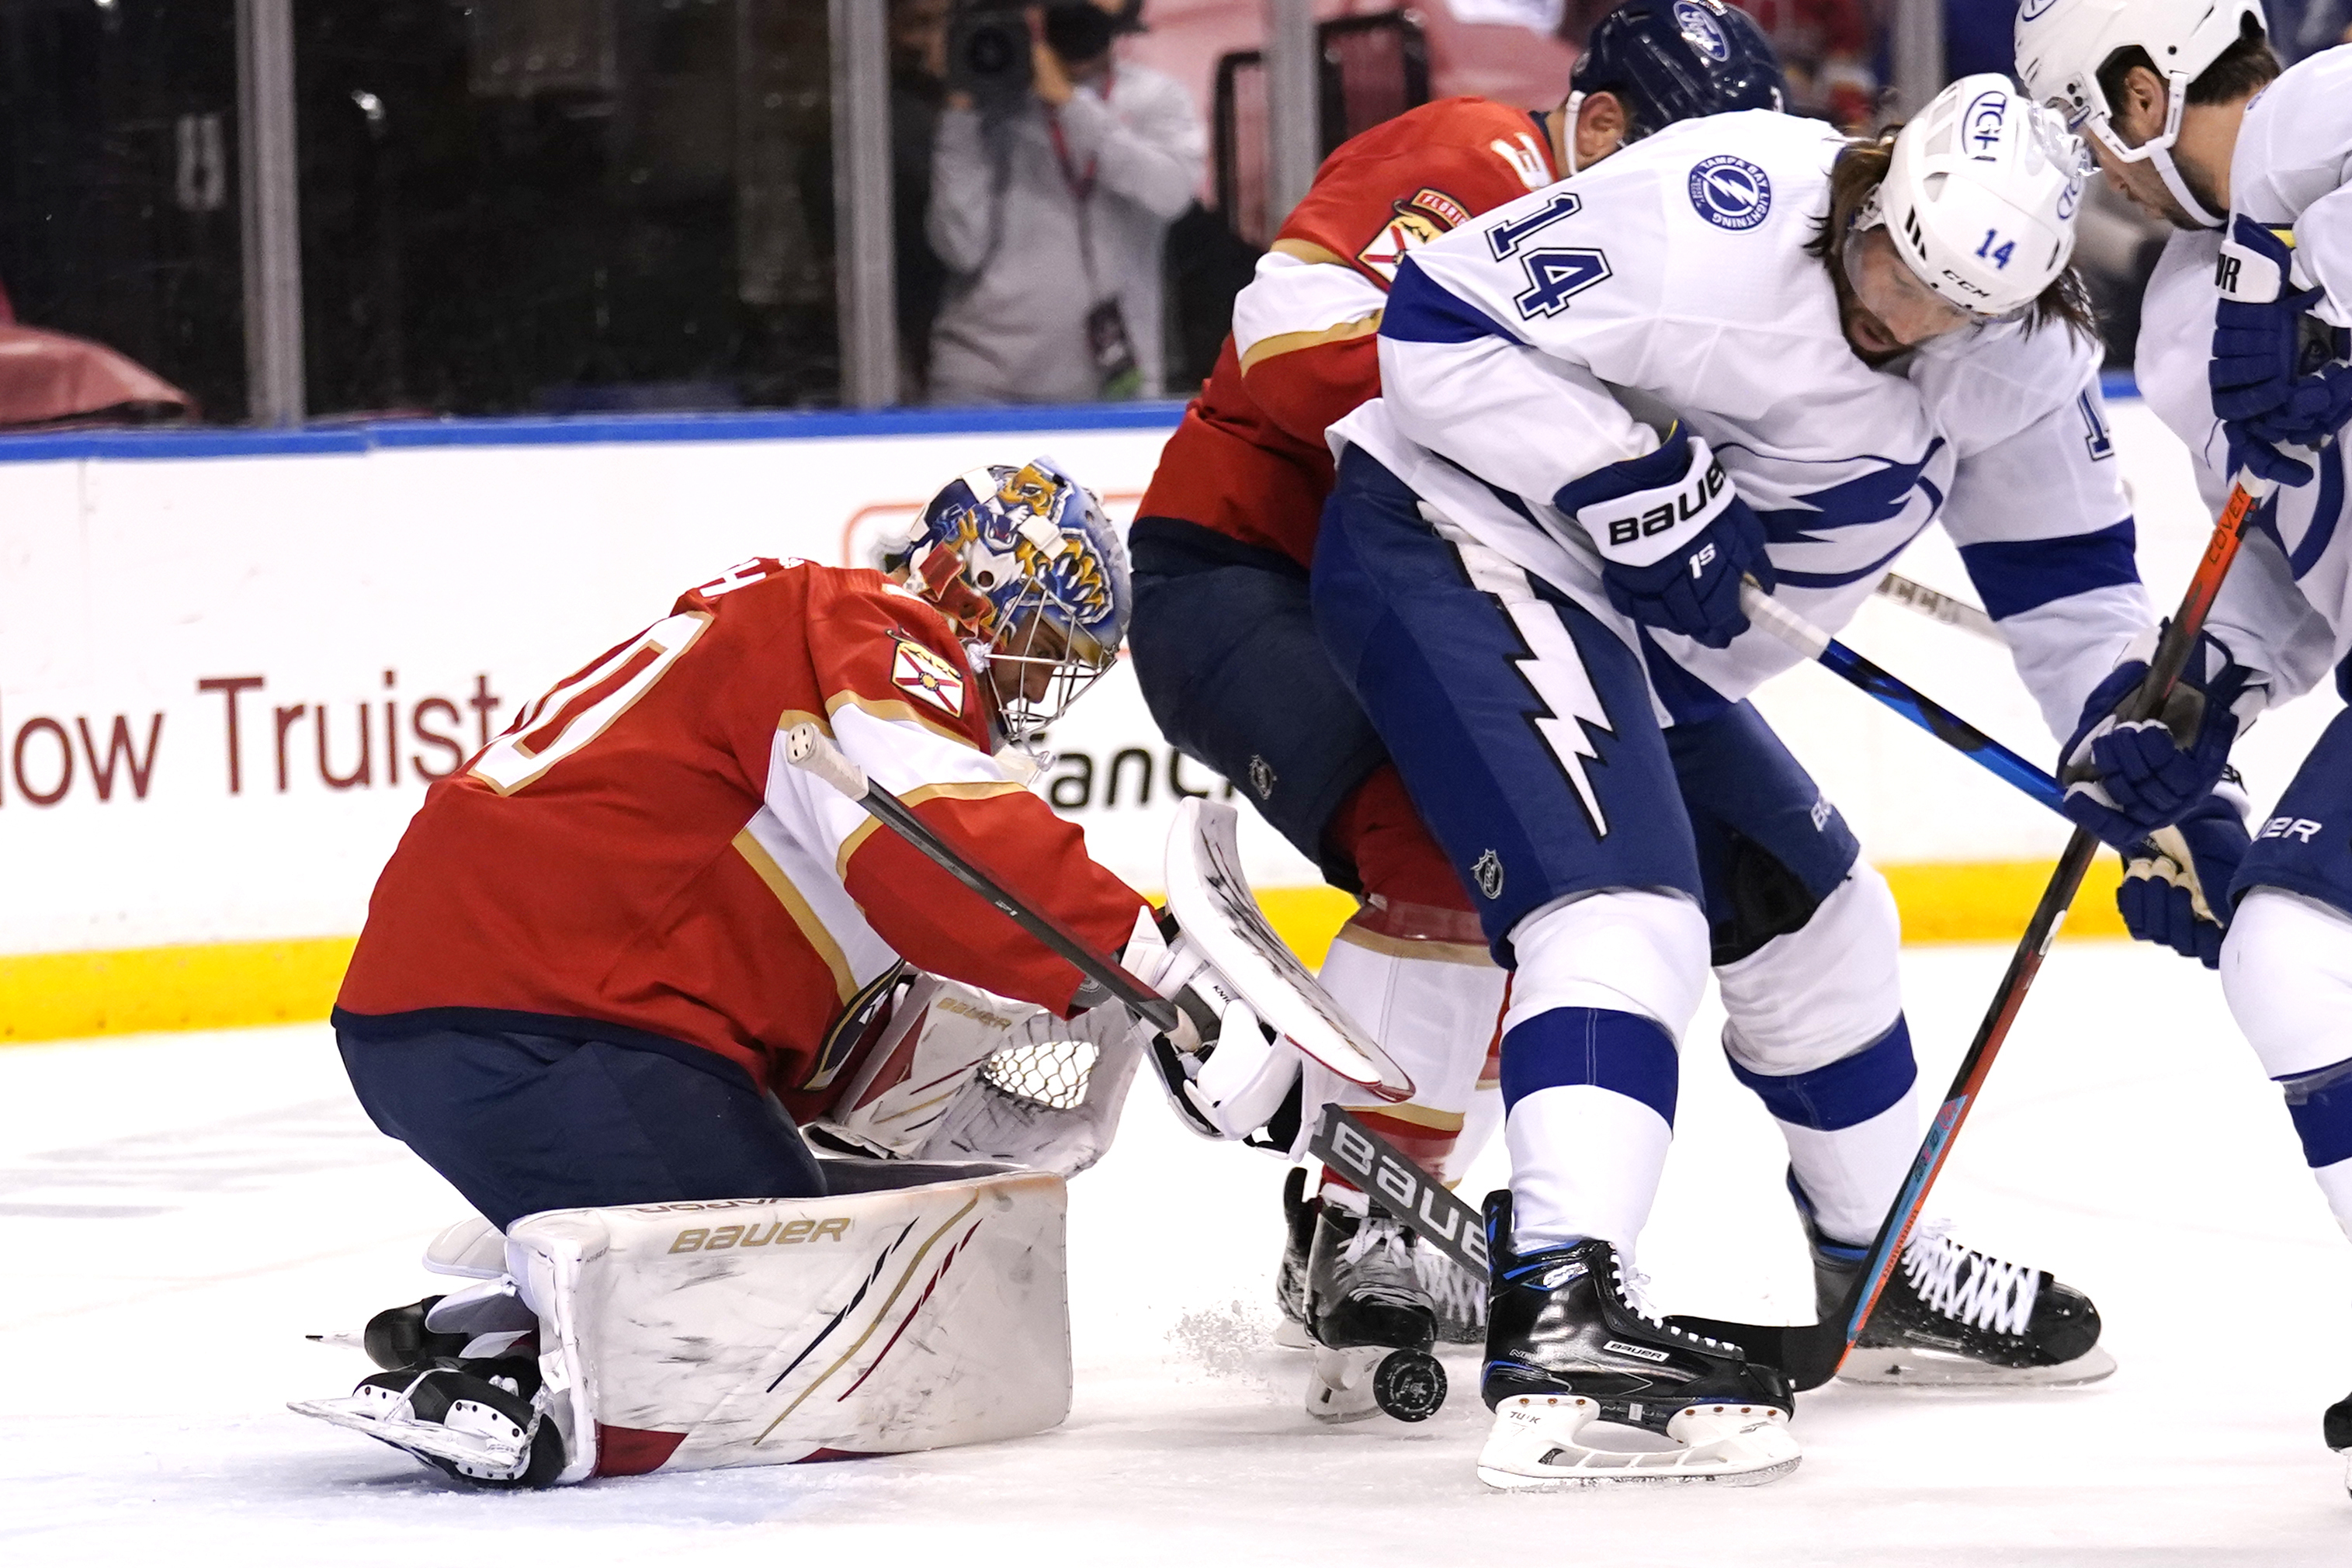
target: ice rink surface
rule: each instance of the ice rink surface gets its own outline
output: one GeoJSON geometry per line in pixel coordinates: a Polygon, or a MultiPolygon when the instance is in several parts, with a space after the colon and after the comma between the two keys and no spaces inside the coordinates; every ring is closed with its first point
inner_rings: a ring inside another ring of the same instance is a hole
{"type": "MultiPolygon", "coordinates": [[[[1775,1486],[1506,1497],[1485,1492],[1471,1472],[1485,1423],[1472,1356],[1453,1357],[1454,1398],[1433,1421],[1321,1428],[1300,1413],[1301,1360],[1269,1347],[1280,1166],[1185,1134],[1147,1083],[1131,1099],[1119,1147],[1072,1186],[1070,1263],[1078,1390],[1070,1421],[1044,1437],[898,1459],[629,1479],[532,1496],[464,1492],[390,1450],[286,1413],[286,1399],[343,1392],[367,1369],[359,1354],[304,1342],[436,1288],[415,1262],[425,1240],[461,1209],[437,1177],[370,1128],[350,1096],[323,1026],[0,1050],[0,1249],[11,1260],[0,1305],[0,1563],[1244,1563],[2168,1564],[2352,1563],[2352,1501],[2319,1435],[2319,1412],[2352,1386],[2352,1254],[2302,1168],[2286,1117],[2204,973],[2151,950],[2084,943],[2055,953],[1939,1188],[1937,1204],[1978,1247],[2052,1267],[2098,1300],[2120,1372],[2093,1389],[2000,1397],[1832,1387],[1799,1401],[1802,1468],[1775,1486]]],[[[1780,1185],[1783,1156],[1759,1106],[1730,1080],[1704,1014],[1687,1044],[1676,1145],[1642,1258],[1665,1306],[1751,1318],[1811,1316],[1802,1244],[1780,1185]]],[[[2000,971],[2002,951],[1910,949],[1904,959],[1927,1100],[1936,1100],[2000,971]]]]}

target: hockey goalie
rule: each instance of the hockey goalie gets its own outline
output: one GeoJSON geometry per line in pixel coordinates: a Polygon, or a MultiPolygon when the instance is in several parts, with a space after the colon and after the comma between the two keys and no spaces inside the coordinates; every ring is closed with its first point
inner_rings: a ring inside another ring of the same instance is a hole
{"type": "Polygon", "coordinates": [[[534,1487],[604,1476],[898,1452],[1033,1433],[1058,1424],[1070,1403],[1062,1177],[1099,1153],[1133,1064],[1149,1049],[1189,1119],[1255,1116],[1297,1075],[1297,1058],[1225,982],[1232,962],[1087,858],[1080,833],[1019,783],[1021,748],[1115,660],[1131,602],[1124,547],[1091,493],[1044,459],[975,469],[944,489],[878,572],[757,559],[681,595],[670,615],[560,681],[452,777],[435,785],[381,877],[332,1020],[353,1090],[374,1122],[443,1174],[478,1213],[433,1244],[427,1267],[467,1281],[447,1294],[377,1314],[362,1340],[380,1369],[350,1395],[294,1405],[482,1484],[534,1487]],[[1173,1035],[1137,1022],[1098,985],[784,753],[784,731],[809,723],[1018,898],[1179,1005],[1173,1035]],[[798,1123],[837,1156],[818,1158],[798,1123]]]}

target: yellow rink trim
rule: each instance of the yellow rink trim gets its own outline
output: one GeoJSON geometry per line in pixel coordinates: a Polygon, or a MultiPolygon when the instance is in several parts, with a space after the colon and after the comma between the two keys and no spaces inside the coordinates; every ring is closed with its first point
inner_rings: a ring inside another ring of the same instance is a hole
{"type": "MultiPolygon", "coordinates": [[[[0,1044],[160,1031],[232,1028],[325,1019],[354,946],[354,938],[339,937],[0,956],[0,1044]]],[[[2015,942],[2050,873],[2045,862],[1895,865],[1882,868],[1901,909],[1906,941],[1915,943],[2015,942]]],[[[1320,964],[1339,928],[1355,910],[1351,897],[1328,887],[1260,889],[1258,898],[1275,929],[1310,967],[1320,964]]],[[[2112,856],[2101,856],[2069,918],[2065,936],[2120,938],[2125,934],[2113,901],[2120,868],[2112,856]]]]}

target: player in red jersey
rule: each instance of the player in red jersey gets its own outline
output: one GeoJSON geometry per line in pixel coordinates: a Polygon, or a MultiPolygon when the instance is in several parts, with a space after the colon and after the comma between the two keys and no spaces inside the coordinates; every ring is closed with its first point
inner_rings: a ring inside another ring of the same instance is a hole
{"type": "MultiPolygon", "coordinates": [[[[667,1205],[741,1211],[761,1200],[823,1199],[785,1238],[846,1235],[872,1219],[859,1194],[939,1183],[1003,1184],[1003,1165],[819,1166],[787,1111],[817,1110],[876,1029],[861,1028],[907,964],[1068,1017],[1105,1000],[1102,989],[815,775],[787,764],[784,731],[810,723],[1017,897],[1172,995],[1190,1021],[1183,1043],[1153,1042],[1181,1078],[1215,1048],[1230,992],[1186,936],[1087,854],[1080,830],[1017,783],[1001,748],[1022,745],[1115,662],[1132,602],[1125,549],[1091,493],[1045,460],[974,469],[941,490],[881,572],[756,559],[682,595],[667,616],[561,680],[454,775],[435,784],[381,877],[332,1020],[357,1098],[381,1130],[408,1143],[489,1222],[437,1250],[432,1265],[486,1283],[378,1315],[363,1339],[383,1371],[348,1398],[298,1406],[476,1480],[535,1486],[638,1463],[656,1439],[665,1458],[744,1369],[698,1404],[662,1367],[696,1362],[680,1345],[766,1344],[730,1312],[837,1324],[846,1311],[819,1272],[749,1282],[744,1300],[702,1289],[734,1272],[673,1277],[698,1287],[672,1311],[662,1280],[639,1274],[611,1288],[652,1289],[662,1317],[598,1318],[596,1291],[542,1279],[547,1254],[502,1231],[551,1211],[597,1211],[640,1228],[667,1205]],[[674,1429],[618,1440],[584,1413],[585,1384],[541,1370],[592,1333],[604,1398],[634,1411],[627,1368],[650,1369],[674,1429]]],[[[1006,1289],[1050,1331],[1060,1317],[1059,1195],[1014,1180],[991,1208],[1053,1238],[1051,1279],[1031,1261],[1006,1289]]],[[[979,1346],[967,1384],[1052,1411],[1053,1369],[979,1346]]],[[[883,1423],[860,1441],[921,1447],[998,1431],[978,1414],[922,1438],[883,1423]]],[[[736,1434],[694,1463],[788,1462],[736,1434]]],[[[1254,1026],[1229,1047],[1287,1071],[1288,1053],[1254,1026]]],[[[934,1087],[945,1101],[976,1061],[963,1057],[934,1087]]],[[[1079,1025],[1126,1040],[1124,1019],[1079,1025]]]]}
{"type": "MultiPolygon", "coordinates": [[[[1234,325],[1213,374],[1167,447],[1130,534],[1138,595],[1131,656],[1154,717],[1178,749],[1223,772],[1334,884],[1363,898],[1322,970],[1323,984],[1408,1068],[1419,1089],[1412,1104],[1381,1106],[1308,1067],[1306,1126],[1321,1102],[1347,1104],[1428,1169],[1456,1180],[1500,1118],[1490,1055],[1504,992],[1467,893],[1417,815],[1381,743],[1322,649],[1310,618],[1307,579],[1333,469],[1325,428],[1380,392],[1376,342],[1388,287],[1406,253],[1477,215],[1568,176],[1672,121],[1699,114],[1782,106],[1783,84],[1769,47],[1748,17],[1718,0],[1633,0],[1596,25],[1562,105],[1540,115],[1468,97],[1430,103],[1354,138],[1330,155],[1235,304],[1234,325]]],[[[1304,1320],[1311,1274],[1326,1304],[1366,1321],[1326,1328],[1402,1344],[1436,1308],[1451,1338],[1483,1338],[1484,1289],[1434,1254],[1409,1249],[1391,1221],[1327,1171],[1319,1204],[1292,1176],[1289,1237],[1278,1292],[1286,1318],[1304,1320]]]]}

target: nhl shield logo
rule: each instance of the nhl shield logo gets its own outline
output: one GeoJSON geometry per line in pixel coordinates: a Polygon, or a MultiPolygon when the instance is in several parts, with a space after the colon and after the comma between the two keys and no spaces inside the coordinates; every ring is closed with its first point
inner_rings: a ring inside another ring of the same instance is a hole
{"type": "Polygon", "coordinates": [[[1482,853],[1471,868],[1472,874],[1482,895],[1489,900],[1498,900],[1504,885],[1504,868],[1495,849],[1489,848],[1482,853]]]}
{"type": "Polygon", "coordinates": [[[962,717],[965,699],[965,679],[953,664],[931,648],[895,630],[891,676],[892,683],[911,695],[957,718],[962,717]]]}
{"type": "Polygon", "coordinates": [[[1248,776],[1251,786],[1262,801],[1269,800],[1277,781],[1277,775],[1262,755],[1253,754],[1248,764],[1248,776]]]}

